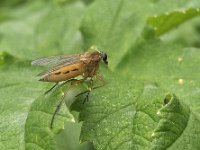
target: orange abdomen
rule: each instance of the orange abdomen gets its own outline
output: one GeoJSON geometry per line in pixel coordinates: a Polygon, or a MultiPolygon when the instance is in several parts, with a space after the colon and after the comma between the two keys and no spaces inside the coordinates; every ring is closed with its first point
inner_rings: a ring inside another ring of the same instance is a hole
{"type": "Polygon", "coordinates": [[[59,82],[68,80],[72,78],[74,78],[80,75],[83,75],[85,70],[84,67],[84,66],[83,62],[78,62],[80,63],[77,63],[66,66],[63,67],[58,70],[52,72],[44,76],[40,81],[53,82],[59,82]]]}

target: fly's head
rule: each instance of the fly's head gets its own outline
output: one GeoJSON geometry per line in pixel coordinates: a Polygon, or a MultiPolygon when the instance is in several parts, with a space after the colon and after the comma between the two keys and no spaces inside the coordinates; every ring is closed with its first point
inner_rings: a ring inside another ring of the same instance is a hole
{"type": "Polygon", "coordinates": [[[107,66],[108,63],[107,58],[107,54],[106,53],[101,51],[96,50],[94,51],[89,51],[83,54],[81,57],[85,59],[89,59],[91,62],[99,62],[101,59],[107,66]]]}

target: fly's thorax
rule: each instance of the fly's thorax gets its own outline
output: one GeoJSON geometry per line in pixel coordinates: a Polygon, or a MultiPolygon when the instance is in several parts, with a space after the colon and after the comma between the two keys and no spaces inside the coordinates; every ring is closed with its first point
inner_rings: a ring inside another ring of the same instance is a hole
{"type": "Polygon", "coordinates": [[[93,77],[96,73],[99,67],[99,62],[93,62],[86,64],[85,67],[84,77],[93,77]]]}
{"type": "Polygon", "coordinates": [[[98,51],[89,51],[81,55],[81,59],[84,63],[85,68],[84,66],[85,71],[84,73],[84,77],[93,77],[96,73],[99,67],[99,63],[102,58],[101,55],[102,54],[98,51]]]}
{"type": "Polygon", "coordinates": [[[82,61],[84,61],[86,63],[99,62],[101,59],[101,53],[97,51],[89,51],[85,53],[80,56],[82,61]]]}

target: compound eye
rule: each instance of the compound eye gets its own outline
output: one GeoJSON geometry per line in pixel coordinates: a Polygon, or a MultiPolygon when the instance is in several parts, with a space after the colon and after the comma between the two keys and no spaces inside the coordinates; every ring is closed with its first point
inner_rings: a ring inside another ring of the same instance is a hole
{"type": "Polygon", "coordinates": [[[108,64],[107,59],[107,54],[103,52],[102,54],[102,58],[105,64],[108,64]]]}
{"type": "Polygon", "coordinates": [[[105,53],[103,53],[103,60],[107,60],[107,54],[105,53]]]}

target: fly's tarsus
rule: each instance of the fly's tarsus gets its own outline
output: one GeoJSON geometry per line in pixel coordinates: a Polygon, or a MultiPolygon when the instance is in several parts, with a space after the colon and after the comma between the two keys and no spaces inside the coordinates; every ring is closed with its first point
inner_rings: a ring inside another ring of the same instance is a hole
{"type": "Polygon", "coordinates": [[[87,94],[85,98],[84,99],[83,104],[87,101],[88,103],[89,99],[89,96],[90,92],[91,91],[87,92],[87,94]]]}
{"type": "Polygon", "coordinates": [[[59,111],[64,100],[64,95],[61,100],[57,106],[55,111],[54,112],[54,113],[51,120],[50,126],[51,130],[53,127],[53,123],[56,115],[58,111],[59,111]]]}

